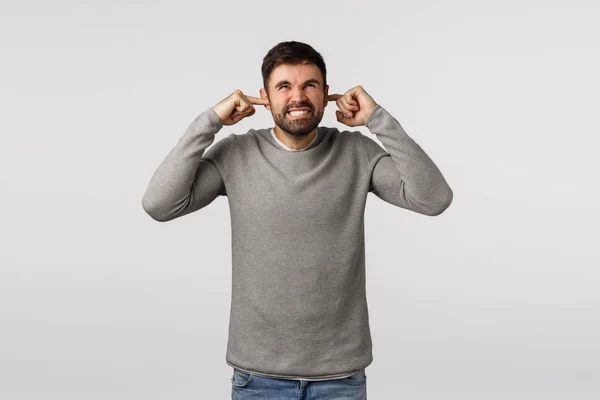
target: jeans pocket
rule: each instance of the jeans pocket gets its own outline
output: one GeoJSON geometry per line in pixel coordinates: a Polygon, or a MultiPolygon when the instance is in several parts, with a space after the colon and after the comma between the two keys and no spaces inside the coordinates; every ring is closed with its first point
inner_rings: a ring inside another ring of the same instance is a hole
{"type": "Polygon", "coordinates": [[[247,373],[236,368],[233,368],[233,374],[231,380],[233,388],[234,387],[238,388],[242,388],[248,386],[252,380],[254,376],[253,374],[249,373],[247,373]]]}
{"type": "Polygon", "coordinates": [[[367,378],[365,368],[359,370],[352,375],[342,379],[344,382],[355,385],[360,385],[365,383],[367,378]]]}

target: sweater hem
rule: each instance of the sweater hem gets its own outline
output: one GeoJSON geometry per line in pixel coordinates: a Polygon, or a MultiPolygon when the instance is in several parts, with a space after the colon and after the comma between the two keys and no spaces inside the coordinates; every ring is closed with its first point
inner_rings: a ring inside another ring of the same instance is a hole
{"type": "Polygon", "coordinates": [[[320,376],[316,376],[306,377],[295,375],[272,374],[268,374],[245,368],[240,367],[232,363],[228,360],[225,362],[230,366],[244,372],[264,377],[271,378],[279,379],[298,380],[302,380],[319,381],[345,378],[353,375],[361,369],[346,373],[320,376]]]}

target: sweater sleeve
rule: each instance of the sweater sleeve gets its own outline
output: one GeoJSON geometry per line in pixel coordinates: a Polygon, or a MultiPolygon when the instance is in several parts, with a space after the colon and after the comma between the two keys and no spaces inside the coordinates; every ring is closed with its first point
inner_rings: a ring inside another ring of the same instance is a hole
{"type": "Polygon", "coordinates": [[[222,121],[213,109],[209,108],[203,112],[194,119],[178,142],[170,151],[154,173],[144,194],[142,200],[143,209],[154,219],[161,222],[166,222],[198,210],[208,205],[217,197],[221,195],[226,195],[225,184],[228,162],[235,136],[232,134],[216,142],[209,148],[214,141],[216,134],[223,126],[222,121]]]}
{"type": "Polygon", "coordinates": [[[366,127],[383,143],[385,149],[372,139],[365,135],[360,134],[362,144],[367,156],[367,160],[372,170],[370,190],[377,196],[390,204],[429,216],[435,216],[440,214],[448,208],[453,199],[453,192],[438,168],[425,152],[404,130],[397,120],[378,104],[365,123],[366,127]]]}

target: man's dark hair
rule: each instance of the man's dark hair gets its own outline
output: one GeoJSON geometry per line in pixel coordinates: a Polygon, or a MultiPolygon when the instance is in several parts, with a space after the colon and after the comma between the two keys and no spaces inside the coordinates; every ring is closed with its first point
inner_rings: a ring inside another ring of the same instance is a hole
{"type": "Polygon", "coordinates": [[[309,45],[301,42],[293,41],[280,42],[268,51],[267,55],[263,58],[262,69],[261,67],[264,89],[269,92],[268,84],[269,78],[274,68],[281,64],[291,64],[295,65],[302,64],[314,64],[320,69],[323,80],[323,91],[327,85],[326,76],[326,66],[323,58],[319,52],[309,45]]]}

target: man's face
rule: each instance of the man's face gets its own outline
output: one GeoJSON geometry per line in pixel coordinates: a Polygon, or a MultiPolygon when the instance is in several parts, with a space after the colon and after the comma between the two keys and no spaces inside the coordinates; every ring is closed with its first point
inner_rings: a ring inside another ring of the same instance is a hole
{"type": "Polygon", "coordinates": [[[323,89],[323,80],[319,68],[313,64],[302,64],[296,65],[282,64],[274,68],[268,81],[269,96],[264,89],[260,89],[261,97],[269,101],[267,108],[271,111],[275,124],[281,129],[291,135],[298,137],[306,136],[312,132],[322,120],[327,101],[328,86],[323,89]],[[306,110],[307,113],[296,116],[289,114],[292,109],[306,110]]]}

